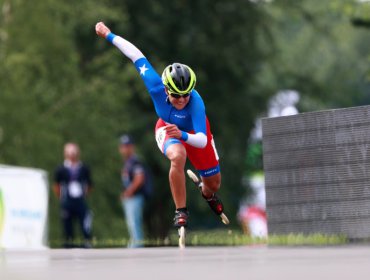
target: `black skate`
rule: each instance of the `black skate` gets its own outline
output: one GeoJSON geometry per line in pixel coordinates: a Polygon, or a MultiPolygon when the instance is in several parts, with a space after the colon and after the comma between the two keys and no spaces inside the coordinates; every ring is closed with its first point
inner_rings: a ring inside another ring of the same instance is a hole
{"type": "Polygon", "coordinates": [[[229,220],[225,214],[222,212],[224,211],[222,202],[221,201],[215,193],[211,198],[207,198],[203,196],[202,190],[203,184],[201,180],[190,170],[187,170],[187,173],[190,178],[198,188],[199,189],[201,193],[203,198],[205,199],[212,210],[212,211],[220,217],[223,223],[227,225],[229,224],[229,220]]]}
{"type": "Polygon", "coordinates": [[[181,248],[185,248],[185,241],[186,233],[187,221],[189,214],[189,212],[187,211],[176,211],[175,214],[174,221],[174,225],[177,229],[178,227],[179,243],[179,247],[181,248]]]}
{"type": "Polygon", "coordinates": [[[187,211],[175,211],[174,224],[175,227],[178,228],[182,227],[187,227],[187,221],[189,214],[189,212],[187,211]]]}
{"type": "Polygon", "coordinates": [[[210,207],[216,215],[221,215],[223,212],[223,205],[221,201],[215,193],[210,198],[206,198],[202,193],[203,198],[205,199],[210,207]]]}

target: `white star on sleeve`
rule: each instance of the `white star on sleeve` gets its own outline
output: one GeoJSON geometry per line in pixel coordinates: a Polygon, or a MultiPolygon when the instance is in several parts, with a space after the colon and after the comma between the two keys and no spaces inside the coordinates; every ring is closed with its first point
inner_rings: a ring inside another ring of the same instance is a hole
{"type": "Polygon", "coordinates": [[[142,67],[139,67],[140,71],[140,75],[141,75],[145,76],[145,72],[150,69],[146,68],[146,66],[144,63],[142,67]]]}

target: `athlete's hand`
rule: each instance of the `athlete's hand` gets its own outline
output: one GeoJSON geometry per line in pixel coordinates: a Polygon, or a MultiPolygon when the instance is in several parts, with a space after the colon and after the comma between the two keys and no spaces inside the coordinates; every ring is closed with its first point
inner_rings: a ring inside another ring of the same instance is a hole
{"type": "Polygon", "coordinates": [[[170,138],[174,138],[179,139],[181,138],[182,134],[181,130],[180,129],[179,130],[177,126],[173,124],[168,124],[170,125],[166,125],[165,128],[167,134],[170,138]]]}
{"type": "Polygon", "coordinates": [[[98,22],[95,27],[95,28],[97,35],[103,38],[107,38],[105,37],[111,32],[109,28],[102,22],[98,22]]]}

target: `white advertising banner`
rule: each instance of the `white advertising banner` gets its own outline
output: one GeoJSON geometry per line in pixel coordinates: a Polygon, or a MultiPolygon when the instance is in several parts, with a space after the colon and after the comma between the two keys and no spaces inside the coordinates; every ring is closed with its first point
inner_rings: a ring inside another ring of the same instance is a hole
{"type": "Polygon", "coordinates": [[[42,170],[16,167],[0,165],[0,248],[13,249],[36,249],[45,248],[47,244],[47,224],[48,202],[48,188],[47,173],[42,170]]]}

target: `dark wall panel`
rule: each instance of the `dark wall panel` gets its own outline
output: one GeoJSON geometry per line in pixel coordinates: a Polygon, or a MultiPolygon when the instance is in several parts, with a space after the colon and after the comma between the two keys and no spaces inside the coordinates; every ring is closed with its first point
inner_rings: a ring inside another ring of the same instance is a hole
{"type": "Polygon", "coordinates": [[[315,112],[286,117],[263,119],[263,136],[264,166],[266,182],[266,198],[269,230],[270,234],[305,233],[344,234],[352,238],[370,238],[370,106],[315,112]]]}

